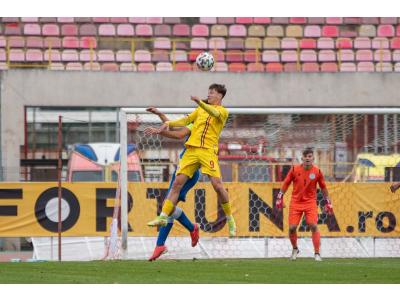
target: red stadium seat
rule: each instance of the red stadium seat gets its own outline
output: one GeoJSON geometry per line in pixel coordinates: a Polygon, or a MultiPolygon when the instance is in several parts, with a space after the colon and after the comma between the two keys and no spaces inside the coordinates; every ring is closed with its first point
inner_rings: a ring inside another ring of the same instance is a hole
{"type": "Polygon", "coordinates": [[[98,61],[96,60],[98,59],[97,52],[92,49],[93,50],[81,50],[79,54],[79,60],[82,62],[98,61]]]}
{"type": "MultiPolygon", "coordinates": [[[[317,53],[313,50],[301,50],[300,55],[300,60],[303,62],[316,62],[317,60],[317,53]]],[[[324,51],[328,51],[326,50],[321,50],[324,51]]]]}
{"type": "Polygon", "coordinates": [[[331,50],[320,50],[318,54],[318,61],[323,62],[331,62],[336,61],[336,55],[335,51],[331,50]]]}
{"type": "Polygon", "coordinates": [[[345,62],[340,65],[340,72],[356,72],[356,67],[355,63],[345,62]]]}
{"type": "Polygon", "coordinates": [[[171,49],[171,40],[167,37],[158,37],[160,38],[155,38],[154,43],[154,49],[171,49]]]}
{"type": "Polygon", "coordinates": [[[110,22],[113,23],[128,23],[128,18],[126,17],[110,17],[110,22]]]}
{"type": "Polygon", "coordinates": [[[107,23],[109,22],[109,18],[107,17],[93,17],[92,20],[94,23],[107,23]]]}
{"type": "Polygon", "coordinates": [[[376,63],[375,66],[375,71],[378,72],[391,72],[393,71],[393,67],[392,63],[388,62],[385,62],[381,63],[376,63]]]}
{"type": "Polygon", "coordinates": [[[283,38],[281,42],[281,48],[284,49],[297,49],[299,46],[299,41],[295,38],[283,38]]]}
{"type": "Polygon", "coordinates": [[[146,23],[149,24],[162,24],[163,22],[163,18],[161,17],[146,17],[146,23]]]}
{"type": "Polygon", "coordinates": [[[189,36],[190,34],[190,29],[189,25],[185,24],[175,24],[173,28],[173,35],[176,36],[189,36]]]}
{"type": "Polygon", "coordinates": [[[74,62],[79,61],[79,55],[77,51],[78,50],[63,50],[61,56],[61,60],[65,62],[74,62]]]}
{"type": "Polygon", "coordinates": [[[284,72],[300,72],[301,70],[301,65],[296,63],[287,63],[285,64],[284,65],[284,72]]]}
{"type": "Polygon", "coordinates": [[[188,56],[186,51],[180,50],[176,50],[175,52],[171,52],[170,55],[170,61],[183,62],[187,62],[188,60],[188,56]]]}
{"type": "Polygon", "coordinates": [[[85,71],[86,70],[95,71],[99,71],[101,70],[100,65],[98,62],[89,62],[85,63],[83,67],[85,71]]]}
{"type": "Polygon", "coordinates": [[[25,39],[21,36],[11,36],[9,37],[8,38],[8,44],[10,47],[11,48],[21,48],[25,47],[25,39]]]}
{"type": "Polygon", "coordinates": [[[205,37],[209,36],[209,30],[207,25],[201,24],[196,24],[192,26],[192,36],[198,36],[205,37]]]}
{"type": "Polygon", "coordinates": [[[217,36],[221,37],[224,36],[228,36],[228,29],[226,25],[222,25],[218,24],[219,25],[212,25],[211,30],[211,36],[217,36]]]}
{"type": "Polygon", "coordinates": [[[169,55],[168,51],[164,50],[154,50],[152,54],[152,61],[155,62],[169,62],[169,55]]]}
{"type": "Polygon", "coordinates": [[[383,37],[375,37],[377,38],[373,38],[372,43],[372,48],[375,49],[388,49],[389,47],[389,40],[387,38],[383,37]]]}
{"type": "Polygon", "coordinates": [[[393,37],[395,34],[394,26],[392,25],[379,25],[378,27],[377,34],[378,36],[383,37],[393,37]]]}
{"type": "Polygon", "coordinates": [[[119,69],[122,72],[133,72],[137,71],[137,66],[135,64],[129,63],[121,63],[119,69]]]}
{"type": "Polygon", "coordinates": [[[155,25],[154,30],[154,35],[157,36],[170,36],[172,34],[172,30],[170,25],[162,24],[157,24],[159,25],[155,25]]]}
{"type": "Polygon", "coordinates": [[[272,23],[277,24],[289,24],[289,18],[287,17],[273,17],[272,19],[272,23]]]}
{"type": "Polygon", "coordinates": [[[147,50],[136,50],[134,56],[134,60],[137,62],[151,62],[151,53],[147,50]]]}
{"type": "Polygon", "coordinates": [[[326,63],[322,63],[321,66],[321,72],[338,72],[338,65],[336,63],[332,62],[328,62],[326,63]]]}
{"type": "Polygon", "coordinates": [[[215,17],[200,17],[200,23],[205,24],[216,24],[217,22],[217,18],[215,17]]]}
{"type": "Polygon", "coordinates": [[[97,33],[97,29],[95,25],[91,24],[82,24],[79,29],[80,35],[90,36],[98,34],[97,33]]]}
{"type": "Polygon", "coordinates": [[[134,36],[134,34],[135,34],[133,25],[129,24],[118,24],[117,27],[117,35],[120,36],[134,36]]]}
{"type": "Polygon", "coordinates": [[[21,17],[21,22],[26,23],[35,23],[39,21],[39,18],[37,17],[21,17]]]}
{"type": "Polygon", "coordinates": [[[400,25],[397,25],[396,28],[396,36],[400,36],[400,25]]]}
{"type": "Polygon", "coordinates": [[[115,60],[115,56],[113,51],[111,50],[99,50],[98,53],[98,61],[101,62],[114,62],[115,60]]]}
{"type": "Polygon", "coordinates": [[[49,50],[45,50],[44,55],[44,61],[59,62],[61,61],[61,55],[59,50],[53,49],[51,51],[49,50]]]}
{"type": "Polygon", "coordinates": [[[61,39],[57,37],[46,37],[44,40],[44,47],[47,48],[61,48],[61,39]]]}
{"type": "Polygon", "coordinates": [[[373,72],[375,71],[374,64],[371,62],[359,62],[357,65],[357,71],[360,72],[373,72]]]}
{"type": "Polygon", "coordinates": [[[244,53],[244,61],[247,62],[257,63],[261,61],[261,53],[259,51],[251,50],[246,50],[244,53]]]}
{"type": "Polygon", "coordinates": [[[65,69],[65,70],[72,71],[82,71],[83,69],[83,65],[81,63],[75,62],[70,62],[66,64],[65,69]]]}
{"type": "Polygon", "coordinates": [[[356,55],[356,61],[372,61],[373,57],[373,54],[371,50],[357,50],[356,55]]]}
{"type": "Polygon", "coordinates": [[[264,72],[265,70],[265,68],[263,64],[259,62],[257,63],[249,63],[247,66],[247,71],[250,72],[264,72]]]}
{"type": "Polygon", "coordinates": [[[97,48],[97,42],[95,37],[91,37],[83,36],[80,39],[80,43],[79,47],[81,48],[88,49],[93,48],[97,48]]]}
{"type": "Polygon", "coordinates": [[[352,61],[354,61],[355,57],[354,51],[350,49],[345,49],[338,51],[337,56],[338,61],[339,59],[343,62],[352,61]]]}
{"type": "Polygon", "coordinates": [[[227,72],[229,71],[228,64],[224,62],[217,62],[214,67],[215,71],[220,72],[227,72]]]}
{"type": "Polygon", "coordinates": [[[44,24],[42,27],[42,34],[46,36],[59,36],[60,34],[60,30],[58,25],[56,24],[44,24]]]}
{"type": "Polygon", "coordinates": [[[336,40],[336,48],[341,49],[351,49],[353,48],[352,39],[348,38],[340,38],[336,40]]]}
{"type": "Polygon", "coordinates": [[[190,48],[193,49],[200,49],[204,50],[208,48],[208,43],[207,39],[203,38],[193,38],[190,43],[190,48]]]}
{"type": "Polygon", "coordinates": [[[246,70],[246,65],[242,63],[230,63],[229,65],[228,63],[228,68],[229,72],[245,72],[246,70]]]}
{"type": "Polygon", "coordinates": [[[209,44],[208,48],[211,49],[226,49],[226,40],[223,38],[218,37],[214,37],[209,40],[209,44]]]}
{"type": "Polygon", "coordinates": [[[192,71],[192,65],[190,63],[184,62],[178,62],[180,63],[176,63],[175,67],[175,71],[192,71]]]}
{"type": "Polygon", "coordinates": [[[323,26],[322,31],[322,36],[327,37],[337,37],[339,35],[339,31],[337,26],[323,26]]]}
{"type": "Polygon", "coordinates": [[[7,35],[21,35],[22,29],[22,25],[21,25],[17,23],[8,23],[4,25],[4,34],[7,35]]]}
{"type": "Polygon", "coordinates": [[[246,28],[244,25],[230,25],[229,28],[229,36],[238,37],[245,37],[247,35],[246,28]]]}
{"type": "Polygon", "coordinates": [[[317,42],[317,48],[320,49],[333,49],[335,48],[334,41],[332,38],[319,38],[317,42]]]}
{"type": "Polygon", "coordinates": [[[26,52],[26,61],[29,62],[43,62],[43,54],[41,50],[37,49],[28,49],[26,52]]]}
{"type": "Polygon", "coordinates": [[[169,62],[158,62],[156,65],[156,71],[160,72],[169,71],[167,72],[172,71],[173,71],[173,67],[171,63],[169,62]]]}
{"type": "Polygon", "coordinates": [[[28,23],[24,25],[24,35],[41,35],[41,29],[39,24],[35,23],[28,23]]]}
{"type": "Polygon", "coordinates": [[[80,44],[78,37],[74,37],[70,36],[72,37],[64,37],[62,41],[62,44],[63,48],[74,49],[79,48],[80,44]]]}
{"type": "Polygon", "coordinates": [[[294,24],[306,24],[307,22],[307,18],[303,17],[293,17],[289,18],[289,23],[294,24]]]}
{"type": "Polygon", "coordinates": [[[319,67],[318,63],[308,62],[307,62],[302,65],[302,72],[319,72],[319,67]]]}
{"type": "Polygon", "coordinates": [[[391,61],[391,51],[386,49],[382,50],[375,50],[374,53],[374,60],[377,61],[382,61],[387,62],[391,61]]]}
{"type": "Polygon", "coordinates": [[[271,18],[269,17],[254,17],[253,22],[255,24],[270,24],[271,22],[271,18]]]}
{"type": "Polygon", "coordinates": [[[61,35],[66,36],[74,36],[78,35],[78,28],[76,24],[63,24],[61,27],[61,35]]]}
{"type": "Polygon", "coordinates": [[[281,54],[281,61],[284,62],[297,62],[298,58],[297,52],[293,50],[283,50],[281,54]]]}
{"type": "Polygon", "coordinates": [[[394,37],[396,38],[391,39],[390,44],[390,48],[393,49],[400,49],[400,38],[398,37],[394,37]]]}
{"type": "Polygon", "coordinates": [[[253,22],[253,18],[251,17],[236,17],[236,23],[239,24],[252,24],[253,22]]]}
{"type": "Polygon", "coordinates": [[[116,61],[119,62],[132,62],[132,52],[128,50],[118,50],[116,54],[116,61]]]}
{"type": "Polygon", "coordinates": [[[229,62],[243,62],[244,60],[244,53],[242,51],[236,50],[228,50],[226,53],[226,61],[229,62]]]}
{"type": "Polygon", "coordinates": [[[99,27],[99,35],[102,36],[115,36],[116,34],[116,30],[114,25],[112,24],[100,24],[99,27]]]}
{"type": "Polygon", "coordinates": [[[227,49],[236,49],[241,50],[239,49],[244,49],[244,39],[240,38],[229,38],[227,41],[227,49]]]}
{"type": "Polygon", "coordinates": [[[354,41],[354,48],[357,49],[370,49],[371,47],[371,40],[367,37],[357,37],[354,41]]]}
{"type": "Polygon", "coordinates": [[[343,22],[343,18],[341,17],[327,17],[326,19],[326,23],[329,24],[342,24],[343,22]]]}
{"type": "Polygon", "coordinates": [[[140,72],[151,72],[155,71],[155,67],[154,66],[152,63],[139,63],[137,67],[137,70],[140,72]]]}
{"type": "Polygon", "coordinates": [[[300,42],[300,48],[303,49],[316,49],[317,45],[317,41],[314,39],[301,39],[300,42]]]}
{"type": "Polygon", "coordinates": [[[194,62],[199,54],[203,51],[201,50],[190,50],[188,54],[188,59],[190,62],[194,62]]]}
{"type": "MultiPolygon", "coordinates": [[[[26,42],[26,47],[31,48],[43,48],[44,46],[44,42],[42,37],[27,37],[26,42]]],[[[2,47],[1,44],[0,42],[0,47],[2,47]]]]}
{"type": "Polygon", "coordinates": [[[283,71],[283,66],[282,64],[277,62],[272,62],[274,63],[268,63],[266,66],[266,72],[277,73],[279,73],[283,71]]]}
{"type": "Polygon", "coordinates": [[[118,64],[114,63],[104,63],[102,64],[101,65],[101,69],[102,71],[115,72],[119,71],[119,67],[118,64]]]}
{"type": "Polygon", "coordinates": [[[383,24],[393,24],[393,25],[398,23],[397,17],[381,17],[380,19],[380,23],[383,24]]]}
{"type": "Polygon", "coordinates": [[[321,27],[317,25],[306,25],[304,29],[304,36],[307,37],[320,37],[321,35],[321,27]]]}
{"type": "Polygon", "coordinates": [[[137,36],[152,36],[153,34],[153,30],[151,26],[152,25],[144,24],[137,24],[135,30],[137,36]]]}

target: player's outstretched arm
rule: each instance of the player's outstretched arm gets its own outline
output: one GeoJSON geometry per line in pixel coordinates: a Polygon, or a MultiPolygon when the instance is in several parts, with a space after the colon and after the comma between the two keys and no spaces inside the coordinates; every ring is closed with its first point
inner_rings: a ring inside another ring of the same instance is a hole
{"type": "Polygon", "coordinates": [[[146,109],[146,111],[147,111],[154,114],[158,116],[163,123],[164,123],[168,121],[169,121],[169,120],[164,113],[160,112],[156,107],[152,106],[151,106],[146,109]]]}
{"type": "Polygon", "coordinates": [[[209,114],[212,116],[217,118],[220,117],[220,111],[215,108],[211,105],[207,104],[198,97],[196,96],[191,96],[191,100],[195,102],[209,114]]]}
{"type": "Polygon", "coordinates": [[[160,135],[170,138],[176,139],[180,140],[185,138],[186,136],[190,135],[191,131],[186,127],[185,127],[178,130],[170,131],[172,130],[166,130],[161,132],[160,135]]]}
{"type": "Polygon", "coordinates": [[[393,184],[390,186],[390,189],[393,194],[394,193],[400,188],[400,182],[398,182],[393,184]]]}

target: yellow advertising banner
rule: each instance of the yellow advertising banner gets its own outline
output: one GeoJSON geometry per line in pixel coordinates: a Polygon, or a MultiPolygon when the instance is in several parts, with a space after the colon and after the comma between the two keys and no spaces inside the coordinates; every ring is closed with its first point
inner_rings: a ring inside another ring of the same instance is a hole
{"type": "MultiPolygon", "coordinates": [[[[343,237],[367,236],[386,237],[400,237],[400,231],[397,221],[400,217],[400,193],[394,194],[390,192],[388,183],[329,183],[328,187],[334,208],[334,215],[328,215],[323,212],[324,199],[318,194],[317,204],[319,208],[319,226],[322,236],[343,237]]],[[[0,183],[0,237],[46,236],[57,236],[57,212],[58,198],[57,183],[0,183]]],[[[282,212],[276,211],[274,199],[280,187],[280,183],[226,183],[225,187],[228,191],[237,227],[237,236],[242,237],[278,237],[287,236],[288,228],[288,212],[291,190],[286,193],[284,201],[287,207],[282,212]]],[[[63,183],[62,199],[62,236],[108,236],[109,232],[116,192],[116,183],[63,183]]],[[[151,228],[145,225],[159,213],[168,188],[168,183],[129,183],[129,236],[157,236],[157,228],[151,228]]],[[[224,213],[217,200],[216,194],[210,183],[199,183],[188,193],[186,202],[178,204],[191,220],[200,224],[202,237],[216,237],[229,236],[224,213]]],[[[172,236],[184,236],[188,234],[177,221],[171,233],[172,236]]],[[[304,219],[299,226],[300,234],[310,235],[304,219]]]]}

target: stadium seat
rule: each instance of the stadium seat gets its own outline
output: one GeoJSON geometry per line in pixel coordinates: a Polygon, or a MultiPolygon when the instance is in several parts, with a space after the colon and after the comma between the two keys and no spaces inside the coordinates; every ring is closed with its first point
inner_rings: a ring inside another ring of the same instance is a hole
{"type": "Polygon", "coordinates": [[[371,40],[367,37],[357,37],[354,41],[354,48],[357,49],[370,49],[371,47],[371,40]]]}
{"type": "Polygon", "coordinates": [[[281,48],[284,49],[297,49],[299,46],[299,41],[295,38],[291,38],[287,37],[289,38],[283,38],[281,41],[281,48]]]}
{"type": "Polygon", "coordinates": [[[188,53],[188,59],[190,62],[194,62],[199,54],[203,51],[201,50],[190,50],[188,53]]]}
{"type": "Polygon", "coordinates": [[[154,35],[157,36],[170,36],[172,34],[172,30],[170,25],[162,24],[157,24],[159,25],[155,25],[154,30],[154,35]]]}
{"type": "Polygon", "coordinates": [[[286,36],[289,37],[303,37],[303,27],[299,25],[290,25],[286,27],[286,36]]]}
{"type": "Polygon", "coordinates": [[[294,24],[306,24],[307,22],[307,18],[303,17],[290,17],[289,19],[289,23],[294,24]]]}
{"type": "Polygon", "coordinates": [[[169,55],[168,51],[164,50],[154,50],[152,54],[152,62],[169,62],[169,55]]]}
{"type": "Polygon", "coordinates": [[[392,25],[379,25],[378,28],[377,32],[377,36],[382,37],[393,37],[395,34],[394,26],[392,25]]]}
{"type": "Polygon", "coordinates": [[[361,49],[363,50],[357,50],[356,55],[356,61],[372,61],[373,55],[371,50],[367,50],[361,49]]]}
{"type": "Polygon", "coordinates": [[[175,71],[192,71],[192,65],[190,63],[184,62],[180,62],[176,63],[175,67],[175,71]]]}
{"type": "Polygon", "coordinates": [[[236,17],[235,23],[240,24],[252,24],[253,22],[253,18],[251,17],[236,17]]]}
{"type": "Polygon", "coordinates": [[[214,37],[209,40],[209,44],[208,48],[211,49],[226,49],[226,40],[224,38],[218,37],[214,37]]]}
{"type": "Polygon", "coordinates": [[[119,62],[132,62],[132,52],[128,50],[118,50],[116,53],[116,61],[119,62]]]}
{"type": "Polygon", "coordinates": [[[190,29],[189,25],[185,24],[177,24],[173,26],[173,35],[176,36],[189,36],[190,34],[190,29]]]}
{"type": "Polygon", "coordinates": [[[361,23],[361,18],[359,17],[344,17],[343,20],[343,24],[357,25],[361,23]]]}
{"type": "Polygon", "coordinates": [[[335,51],[331,50],[320,50],[318,54],[318,61],[323,62],[331,62],[336,61],[336,55],[335,51]]]}
{"type": "Polygon", "coordinates": [[[247,62],[256,63],[261,61],[261,52],[253,50],[246,50],[244,53],[244,61],[247,62]]]}
{"type": "Polygon", "coordinates": [[[235,21],[234,17],[218,17],[217,19],[217,23],[220,24],[234,24],[235,22],[235,21]]]}
{"type": "Polygon", "coordinates": [[[95,25],[91,24],[84,24],[79,27],[79,31],[80,35],[90,36],[98,34],[97,33],[97,29],[95,25]]]}
{"type": "Polygon", "coordinates": [[[207,25],[201,24],[196,24],[192,26],[192,36],[206,37],[209,36],[209,30],[207,25]]]}
{"type": "Polygon", "coordinates": [[[263,41],[263,48],[266,49],[280,49],[281,47],[281,43],[279,38],[273,37],[266,37],[263,41]]]}
{"type": "Polygon", "coordinates": [[[97,54],[98,54],[98,61],[101,62],[114,62],[115,60],[115,56],[113,51],[111,50],[99,50],[97,54]]]}
{"type": "Polygon", "coordinates": [[[129,17],[128,20],[129,23],[138,24],[144,23],[146,22],[146,18],[144,17],[129,17]]]}
{"type": "Polygon", "coordinates": [[[229,36],[236,37],[245,37],[247,35],[246,28],[244,25],[234,24],[236,25],[230,25],[229,28],[229,36]]]}
{"type": "Polygon", "coordinates": [[[357,71],[360,72],[373,72],[375,71],[374,64],[371,62],[359,62],[357,65],[357,71]]]}
{"type": "Polygon", "coordinates": [[[6,41],[6,37],[4,36],[0,36],[0,48],[6,48],[6,43],[7,45],[6,41]]]}
{"type": "Polygon", "coordinates": [[[379,49],[374,51],[374,61],[381,62],[379,61],[387,62],[391,61],[391,51],[386,49],[379,49]]]}
{"type": "Polygon", "coordinates": [[[77,50],[63,50],[61,54],[61,60],[65,62],[74,62],[79,61],[79,56],[77,50]]]}
{"type": "Polygon", "coordinates": [[[262,40],[259,38],[254,37],[250,37],[245,39],[245,49],[262,49],[262,40]]]}
{"type": "Polygon", "coordinates": [[[57,20],[58,23],[74,23],[75,19],[74,21],[74,17],[58,17],[57,20]]]}
{"type": "Polygon", "coordinates": [[[26,61],[29,62],[43,62],[43,54],[41,50],[37,49],[28,49],[26,52],[26,61]]]}
{"type": "Polygon", "coordinates": [[[221,37],[224,36],[228,36],[228,27],[226,25],[222,25],[218,24],[219,25],[212,25],[211,30],[211,36],[217,36],[221,37]]]}
{"type": "Polygon", "coordinates": [[[242,63],[230,63],[229,65],[228,63],[228,68],[229,72],[245,72],[246,70],[246,65],[242,63]]]}
{"type": "Polygon", "coordinates": [[[244,49],[244,39],[240,38],[228,38],[227,41],[227,49],[244,49]]]}
{"type": "Polygon", "coordinates": [[[372,41],[372,49],[388,49],[389,47],[389,42],[388,38],[384,37],[374,37],[372,41]]]}
{"type": "Polygon", "coordinates": [[[325,37],[337,37],[339,35],[339,31],[337,26],[323,26],[322,31],[322,36],[325,37]]]}
{"type": "Polygon", "coordinates": [[[334,44],[334,40],[331,38],[327,38],[323,37],[325,38],[319,38],[317,41],[317,48],[320,49],[333,49],[335,48],[334,44]]]}
{"type": "Polygon", "coordinates": [[[373,25],[361,25],[359,28],[359,36],[362,37],[375,37],[376,35],[376,27],[373,25]]]}
{"type": "Polygon", "coordinates": [[[376,25],[380,22],[378,17],[362,17],[361,20],[361,24],[372,24],[376,25]]]}
{"type": "Polygon", "coordinates": [[[339,49],[351,49],[353,48],[352,39],[348,38],[338,38],[336,41],[336,48],[339,49]]]}
{"type": "Polygon", "coordinates": [[[46,37],[44,40],[44,47],[47,48],[61,48],[61,43],[62,45],[61,39],[57,37],[46,37]]]}
{"type": "Polygon", "coordinates": [[[88,23],[92,22],[92,19],[89,17],[75,17],[74,20],[75,18],[75,23],[88,23]]]}
{"type": "Polygon", "coordinates": [[[129,63],[121,63],[119,67],[119,70],[123,72],[133,72],[137,71],[137,68],[135,64],[129,63]]]}
{"type": "Polygon", "coordinates": [[[110,17],[110,22],[113,23],[121,24],[124,23],[128,23],[128,18],[126,17],[110,17]]]}
{"type": "Polygon", "coordinates": [[[300,48],[303,49],[316,49],[317,45],[317,41],[315,39],[311,39],[310,38],[306,39],[301,39],[300,42],[300,48]]]}
{"type": "Polygon", "coordinates": [[[207,39],[203,38],[192,38],[190,44],[190,48],[193,49],[200,49],[204,50],[208,48],[208,43],[207,39]]]}
{"type": "Polygon", "coordinates": [[[343,22],[343,18],[341,17],[327,17],[326,19],[326,23],[329,24],[342,24],[343,22]]]}
{"type": "Polygon", "coordinates": [[[337,52],[337,59],[343,62],[354,61],[355,57],[354,51],[351,49],[342,49],[337,52]]]}
{"type": "Polygon", "coordinates": [[[271,22],[271,18],[269,17],[254,17],[253,22],[255,24],[270,24],[271,22]]]}
{"type": "Polygon", "coordinates": [[[149,51],[147,50],[136,50],[134,56],[134,60],[137,62],[151,62],[151,55],[149,51]]]}
{"type": "Polygon", "coordinates": [[[217,18],[215,17],[200,17],[200,23],[205,24],[216,24],[217,22],[217,18]]]}
{"type": "Polygon", "coordinates": [[[109,18],[107,17],[93,17],[92,20],[94,23],[107,23],[109,22],[109,18]]]}
{"type": "Polygon", "coordinates": [[[284,35],[284,30],[282,26],[278,25],[269,25],[267,28],[267,36],[272,37],[283,37],[284,35]]]}
{"type": "Polygon", "coordinates": [[[308,17],[307,25],[308,24],[325,24],[325,18],[323,17],[308,17]]]}
{"type": "Polygon", "coordinates": [[[248,29],[248,34],[249,36],[258,37],[264,37],[266,32],[265,31],[265,27],[261,25],[250,25],[248,29]]]}
{"type": "Polygon", "coordinates": [[[61,35],[66,36],[74,36],[78,35],[78,28],[76,24],[63,24],[61,27],[61,35]]]}
{"type": "Polygon", "coordinates": [[[242,51],[236,50],[227,50],[226,55],[226,61],[229,62],[243,62],[244,60],[244,53],[242,51]]]}
{"type": "Polygon", "coordinates": [[[277,24],[289,24],[289,18],[287,17],[273,17],[272,19],[272,23],[277,24]]]}
{"type": "Polygon", "coordinates": [[[301,70],[301,65],[296,63],[287,63],[285,64],[284,65],[284,69],[283,67],[284,72],[300,72],[301,70]]]}
{"type": "Polygon", "coordinates": [[[170,61],[183,62],[187,62],[188,60],[188,56],[186,51],[181,50],[177,50],[174,52],[170,52],[170,61]]]}
{"type": "Polygon", "coordinates": [[[117,27],[117,35],[120,36],[134,36],[134,34],[135,34],[133,25],[129,24],[118,24],[117,27]]]}
{"type": "Polygon", "coordinates": [[[266,66],[266,72],[277,73],[279,73],[283,71],[283,66],[282,64],[277,62],[272,62],[274,63],[268,63],[266,66]]]}
{"type": "MultiPolygon", "coordinates": [[[[40,17],[39,20],[40,23],[46,23],[57,22],[57,18],[55,17],[40,17]]],[[[3,20],[4,22],[4,17],[3,20]]]]}
{"type": "Polygon", "coordinates": [[[59,50],[53,49],[51,51],[49,50],[45,50],[44,53],[44,61],[59,62],[61,61],[61,55],[59,50]]]}
{"type": "Polygon", "coordinates": [[[26,23],[28,24],[24,24],[24,35],[41,35],[41,29],[39,24],[35,23],[26,23]]]}
{"type": "Polygon", "coordinates": [[[25,54],[23,50],[21,49],[10,49],[9,56],[9,61],[12,62],[24,62],[25,60],[25,54]]]}
{"type": "Polygon", "coordinates": [[[102,64],[101,65],[101,69],[102,71],[115,72],[119,71],[119,67],[118,64],[114,63],[104,63],[102,64]]]}
{"type": "Polygon", "coordinates": [[[151,72],[155,71],[155,66],[151,63],[139,63],[137,67],[137,70],[140,72],[151,72]]]}
{"type": "Polygon", "coordinates": [[[214,67],[215,71],[220,72],[227,72],[229,71],[228,64],[224,62],[217,62],[214,67]]]}
{"type": "Polygon", "coordinates": [[[80,44],[78,37],[68,36],[70,37],[64,37],[62,41],[62,44],[63,48],[72,49],[74,49],[79,48],[80,44]]]}
{"type": "Polygon", "coordinates": [[[0,49],[0,61],[5,62],[6,60],[6,50],[4,49],[0,49]]]}
{"type": "Polygon", "coordinates": [[[396,72],[400,72],[400,63],[395,63],[394,67],[394,71],[396,72]]]}
{"type": "Polygon", "coordinates": [[[163,22],[163,18],[161,17],[146,17],[146,21],[144,21],[148,24],[162,24],[163,22]]]}
{"type": "Polygon", "coordinates": [[[137,24],[135,30],[137,36],[152,36],[153,34],[153,30],[151,26],[152,25],[144,24],[137,24]]]}
{"type": "Polygon", "coordinates": [[[21,20],[17,17],[2,17],[1,20],[4,23],[17,23],[21,20]]]}
{"type": "Polygon", "coordinates": [[[25,46],[25,39],[21,36],[11,36],[7,38],[8,41],[8,45],[11,47],[9,48],[24,48],[25,46]]]}
{"type": "Polygon", "coordinates": [[[306,25],[304,29],[304,36],[307,37],[320,37],[321,35],[321,27],[317,25],[306,25]]]}
{"type": "Polygon", "coordinates": [[[262,61],[265,62],[269,63],[272,62],[279,62],[280,60],[280,56],[278,51],[274,50],[264,50],[262,54],[262,61]]]}
{"type": "Polygon", "coordinates": [[[356,67],[355,63],[345,62],[346,63],[341,63],[339,68],[340,70],[340,72],[356,72],[356,67]]]}
{"type": "Polygon", "coordinates": [[[84,64],[83,67],[84,70],[96,71],[100,71],[101,69],[100,64],[97,62],[88,62],[84,64]]]}
{"type": "Polygon", "coordinates": [[[308,62],[302,64],[302,72],[319,72],[319,67],[318,63],[308,62]]]}
{"type": "Polygon", "coordinates": [[[397,17],[380,17],[380,24],[393,24],[393,25],[398,23],[397,17]]]}
{"type": "MultiPolygon", "coordinates": [[[[300,61],[305,62],[316,62],[317,60],[317,55],[316,51],[312,50],[301,50],[300,55],[300,61]]],[[[324,51],[330,51],[328,50],[321,50],[324,51]]]]}
{"type": "Polygon", "coordinates": [[[167,37],[158,37],[160,38],[155,38],[154,43],[154,49],[171,49],[171,40],[167,37]]]}
{"type": "Polygon", "coordinates": [[[396,36],[400,36],[400,25],[397,25],[396,28],[396,36]]]}
{"type": "Polygon", "coordinates": [[[265,70],[265,68],[263,64],[259,62],[257,63],[251,63],[247,64],[247,72],[264,72],[265,70]]]}
{"type": "Polygon", "coordinates": [[[22,29],[22,25],[20,26],[19,24],[15,23],[4,24],[4,34],[7,35],[21,35],[22,29]]]}
{"type": "Polygon", "coordinates": [[[93,49],[97,48],[97,41],[95,37],[87,36],[82,36],[80,39],[80,43],[79,47],[81,48],[88,49],[93,48],[93,49]]]}
{"type": "MultiPolygon", "coordinates": [[[[26,42],[26,47],[29,48],[43,48],[44,46],[44,42],[42,37],[36,37],[30,36],[32,37],[27,37],[26,42]]],[[[0,43],[0,47],[2,47],[1,45],[1,41],[0,43]]]]}
{"type": "Polygon", "coordinates": [[[338,72],[338,65],[336,63],[332,62],[325,62],[327,63],[322,63],[321,66],[321,72],[338,72]]]}
{"type": "Polygon", "coordinates": [[[98,60],[97,52],[93,50],[81,50],[79,54],[79,60],[82,62],[90,62],[90,61],[94,62],[98,60]]]}
{"type": "Polygon", "coordinates": [[[42,34],[45,36],[59,36],[60,34],[60,30],[58,25],[56,24],[44,24],[42,27],[42,34]]]}
{"type": "Polygon", "coordinates": [[[298,58],[297,52],[293,50],[283,50],[281,54],[281,61],[284,62],[297,62],[298,58]]]}
{"type": "Polygon", "coordinates": [[[115,26],[112,24],[100,24],[99,27],[99,36],[115,36],[116,34],[115,26]]]}
{"type": "Polygon", "coordinates": [[[392,56],[392,60],[396,62],[400,62],[400,50],[394,50],[392,56]]]}
{"type": "Polygon", "coordinates": [[[165,71],[170,72],[168,71],[173,71],[173,67],[171,63],[169,62],[158,62],[156,65],[156,71],[161,71],[161,72],[165,71]]]}
{"type": "Polygon", "coordinates": [[[221,62],[225,61],[225,52],[220,50],[212,50],[211,53],[214,57],[215,61],[223,61],[221,62]]]}
{"type": "Polygon", "coordinates": [[[72,71],[82,71],[83,69],[83,65],[81,63],[75,62],[70,62],[66,64],[65,69],[65,70],[72,71]]]}
{"type": "Polygon", "coordinates": [[[376,63],[375,66],[375,71],[378,72],[391,72],[393,71],[393,67],[392,63],[388,62],[385,62],[381,63],[376,63]]]}
{"type": "Polygon", "coordinates": [[[64,71],[65,69],[65,68],[64,64],[60,63],[53,63],[53,62],[48,65],[48,70],[57,71],[64,71]]]}
{"type": "Polygon", "coordinates": [[[340,27],[339,34],[340,37],[349,38],[354,38],[359,35],[358,34],[356,28],[352,26],[351,27],[343,26],[345,27],[340,27]]]}
{"type": "Polygon", "coordinates": [[[400,38],[398,37],[394,37],[396,38],[391,39],[390,44],[390,48],[393,49],[400,49],[400,38]]]}
{"type": "Polygon", "coordinates": [[[21,22],[26,23],[35,23],[39,21],[39,18],[37,17],[21,17],[21,22]]]}

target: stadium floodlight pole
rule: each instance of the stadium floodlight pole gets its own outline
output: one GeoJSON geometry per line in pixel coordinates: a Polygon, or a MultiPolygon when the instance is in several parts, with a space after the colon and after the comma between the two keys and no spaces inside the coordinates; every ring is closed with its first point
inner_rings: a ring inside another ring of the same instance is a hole
{"type": "Polygon", "coordinates": [[[62,262],[61,261],[61,253],[62,255],[61,248],[61,241],[62,221],[61,217],[62,201],[62,187],[61,183],[62,157],[62,116],[59,116],[58,123],[58,168],[57,172],[58,180],[58,261],[62,262]]]}
{"type": "Polygon", "coordinates": [[[127,119],[126,112],[121,109],[119,118],[120,130],[120,185],[121,191],[120,195],[121,199],[121,237],[122,259],[126,258],[128,249],[127,237],[128,235],[128,206],[127,202],[128,200],[128,186],[127,175],[128,171],[127,166],[127,119]]]}

